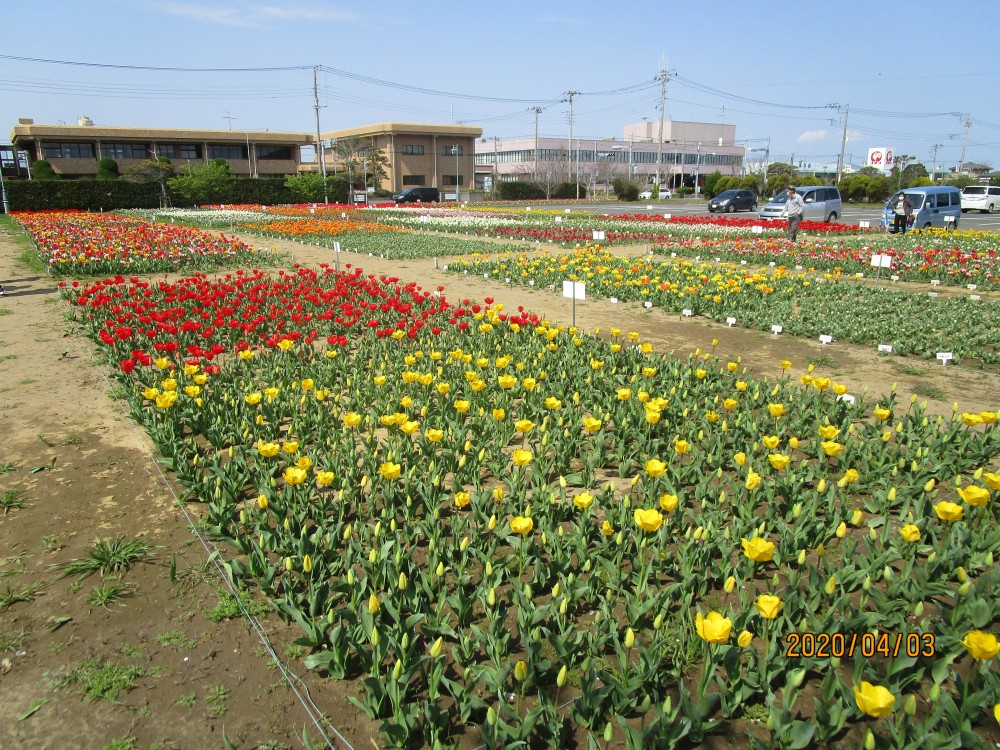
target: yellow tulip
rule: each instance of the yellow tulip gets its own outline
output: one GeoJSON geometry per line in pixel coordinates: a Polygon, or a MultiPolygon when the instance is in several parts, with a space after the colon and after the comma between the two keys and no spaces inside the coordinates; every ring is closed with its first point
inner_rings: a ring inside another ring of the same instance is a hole
{"type": "Polygon", "coordinates": [[[590,493],[585,492],[577,495],[573,498],[573,504],[578,508],[582,510],[589,508],[592,503],[594,498],[590,493]]]}
{"type": "Polygon", "coordinates": [[[745,630],[740,633],[737,642],[740,648],[745,648],[749,646],[752,641],[753,636],[749,631],[745,630]]]}
{"type": "Polygon", "coordinates": [[[773,620],[778,616],[783,605],[782,599],[778,596],[766,594],[760,594],[754,604],[754,606],[764,619],[773,620]]]}
{"type": "Polygon", "coordinates": [[[775,450],[780,443],[780,437],[776,436],[763,436],[761,439],[762,444],[769,450],[775,450]]]}
{"type": "Polygon", "coordinates": [[[782,416],[786,413],[786,409],[783,403],[768,403],[768,410],[771,416],[775,418],[778,418],[782,416]]]}
{"type": "Polygon", "coordinates": [[[316,481],[319,486],[328,486],[335,480],[335,474],[331,471],[319,471],[316,475],[316,481]]]}
{"type": "Polygon", "coordinates": [[[435,443],[439,442],[443,439],[444,435],[444,431],[439,429],[429,428],[425,433],[425,435],[429,441],[435,443]]]}
{"type": "Polygon", "coordinates": [[[511,530],[515,533],[524,536],[530,533],[534,527],[533,521],[531,517],[516,516],[511,519],[509,523],[511,530]]]}
{"type": "Polygon", "coordinates": [[[739,452],[734,456],[734,460],[737,465],[741,467],[745,466],[747,459],[747,455],[743,452],[739,452]]]}
{"type": "Polygon", "coordinates": [[[769,542],[759,536],[752,539],[747,539],[743,538],[741,541],[745,556],[756,562],[767,562],[772,560],[775,547],[774,543],[769,542]]]}
{"type": "Polygon", "coordinates": [[[515,429],[519,432],[525,434],[529,433],[534,427],[536,424],[529,419],[522,419],[515,422],[515,429]]]}
{"type": "Polygon", "coordinates": [[[960,505],[946,501],[942,501],[933,506],[936,514],[941,520],[951,522],[959,520],[964,516],[964,508],[960,505]]]}
{"type": "Polygon", "coordinates": [[[762,484],[762,476],[751,469],[750,470],[745,481],[745,486],[747,490],[752,491],[756,489],[762,484]]]}
{"type": "Polygon", "coordinates": [[[513,463],[519,467],[526,467],[533,459],[533,453],[529,450],[517,449],[513,451],[512,456],[513,463]]]}
{"type": "Polygon", "coordinates": [[[637,508],[634,513],[634,518],[635,524],[645,531],[650,532],[658,531],[662,525],[663,517],[661,513],[655,509],[639,509],[637,508]]]}
{"type": "Polygon", "coordinates": [[[768,459],[773,468],[778,471],[782,471],[787,468],[791,460],[790,456],[781,454],[769,454],[768,459]]]}
{"type": "Polygon", "coordinates": [[[699,611],[696,615],[696,630],[698,635],[704,640],[709,643],[719,644],[726,643],[730,637],[732,625],[732,621],[716,611],[710,611],[707,616],[703,616],[699,611]]]}
{"type": "Polygon", "coordinates": [[[471,405],[469,401],[465,400],[458,400],[454,403],[454,407],[456,411],[462,414],[467,413],[471,405]]]}
{"type": "Polygon", "coordinates": [[[601,531],[602,535],[608,537],[612,536],[615,532],[613,527],[611,523],[606,519],[603,523],[601,527],[601,531]]]}
{"type": "Polygon", "coordinates": [[[819,427],[818,430],[820,436],[827,440],[832,440],[840,434],[841,430],[830,424],[819,427]]]}
{"type": "Polygon", "coordinates": [[[648,459],[645,465],[646,472],[654,479],[660,477],[665,473],[667,466],[665,463],[657,459],[648,459]]]}
{"type": "Polygon", "coordinates": [[[389,480],[393,480],[399,477],[401,472],[401,466],[393,462],[389,461],[380,465],[379,472],[384,479],[389,480]]]}
{"type": "Polygon", "coordinates": [[[891,415],[891,410],[887,408],[879,407],[874,408],[874,415],[878,420],[883,421],[887,420],[891,415]]]}
{"type": "Polygon", "coordinates": [[[963,644],[970,655],[979,660],[988,660],[993,658],[1000,650],[1000,643],[994,634],[978,630],[973,630],[966,634],[962,641],[963,644]]]}
{"type": "Polygon", "coordinates": [[[820,444],[823,451],[827,456],[832,457],[837,456],[843,449],[843,444],[833,441],[825,441],[820,444]]]}
{"type": "Polygon", "coordinates": [[[514,376],[505,374],[505,375],[498,376],[497,380],[500,387],[506,390],[512,389],[518,383],[518,379],[514,376]]]}
{"type": "Polygon", "coordinates": [[[583,422],[585,430],[592,433],[596,432],[602,428],[602,421],[592,417],[584,417],[583,422]]]}
{"type": "Polygon", "coordinates": [[[674,448],[676,453],[683,455],[690,451],[690,445],[688,441],[677,438],[674,442],[674,448]]]}
{"type": "Polygon", "coordinates": [[[990,494],[989,490],[975,485],[968,485],[964,488],[957,488],[957,492],[964,502],[969,505],[975,507],[982,507],[986,505],[990,498],[990,494]]]}
{"type": "Polygon", "coordinates": [[[659,504],[661,509],[667,512],[673,512],[677,509],[679,501],[677,496],[672,494],[662,494],[659,499],[659,504]]]}
{"type": "Polygon", "coordinates": [[[877,718],[889,715],[893,710],[896,698],[888,689],[882,686],[876,686],[862,680],[860,687],[854,686],[854,692],[857,706],[864,714],[877,718]]]}
{"type": "Polygon", "coordinates": [[[285,469],[283,476],[286,484],[294,486],[303,483],[307,476],[307,472],[304,470],[296,466],[290,466],[285,469]]]}

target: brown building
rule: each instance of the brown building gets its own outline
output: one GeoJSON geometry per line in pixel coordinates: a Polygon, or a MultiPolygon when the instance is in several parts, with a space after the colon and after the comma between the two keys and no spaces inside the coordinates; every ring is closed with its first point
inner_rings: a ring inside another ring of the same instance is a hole
{"type": "Polygon", "coordinates": [[[121,172],[129,166],[161,156],[169,158],[175,168],[188,164],[202,164],[217,158],[226,159],[235,174],[257,177],[295,175],[301,162],[300,147],[314,144],[315,137],[306,133],[146,128],[95,126],[86,118],[81,117],[78,125],[39,125],[28,119],[21,119],[12,131],[11,140],[15,148],[28,152],[31,163],[43,158],[50,163],[57,174],[67,178],[86,178],[95,176],[101,157],[114,158],[121,172]]]}
{"type": "Polygon", "coordinates": [[[454,193],[457,185],[460,191],[469,191],[473,186],[475,143],[483,131],[478,127],[462,125],[443,125],[388,122],[322,133],[327,173],[344,170],[343,153],[358,154],[366,149],[379,150],[387,162],[387,179],[376,187],[397,192],[412,186],[438,187],[444,197],[454,193]]]}

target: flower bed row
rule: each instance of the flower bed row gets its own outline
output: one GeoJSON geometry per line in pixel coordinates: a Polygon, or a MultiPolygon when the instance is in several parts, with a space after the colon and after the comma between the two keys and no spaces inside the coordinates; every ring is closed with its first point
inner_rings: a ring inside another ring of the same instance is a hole
{"type": "Polygon", "coordinates": [[[204,232],[195,228],[153,223],[126,216],[69,211],[47,212],[15,212],[11,216],[32,238],[40,256],[53,274],[111,274],[118,273],[143,274],[183,270],[187,271],[267,262],[268,258],[236,238],[204,232]]]}
{"type": "Polygon", "coordinates": [[[891,344],[895,353],[934,358],[938,352],[952,352],[957,362],[968,357],[987,363],[1000,363],[1000,308],[996,303],[953,296],[931,299],[925,294],[871,288],[843,280],[840,274],[788,273],[785,269],[761,270],[737,265],[697,263],[681,260],[663,263],[644,256],[617,256],[596,245],[568,252],[509,252],[464,256],[449,262],[446,271],[482,275],[507,283],[561,291],[563,279],[586,282],[587,296],[647,302],[656,307],[679,314],[684,310],[722,322],[733,316],[741,326],[767,331],[780,324],[785,334],[815,338],[824,335],[861,344],[891,344]]]}
{"type": "Polygon", "coordinates": [[[309,666],[357,683],[357,705],[381,724],[385,745],[451,745],[470,732],[476,745],[590,747],[618,738],[637,748],[694,743],[751,715],[768,719],[747,738],[753,746],[836,747],[870,740],[897,747],[982,746],[995,733],[999,601],[993,558],[999,551],[996,456],[1000,449],[995,412],[930,419],[920,403],[899,404],[891,393],[875,403],[841,401],[846,388],[816,374],[810,385],[750,380],[738,367],[699,350],[686,359],[661,357],[632,333],[601,340],[486,301],[457,303],[391,278],[298,269],[271,279],[257,272],[156,284],[121,278],[63,287],[80,320],[116,363],[135,417],[148,429],[192,498],[205,503],[208,528],[234,546],[233,574],[254,580],[283,614],[301,625],[309,666]],[[823,633],[839,636],[831,647],[815,648],[823,633]]]}

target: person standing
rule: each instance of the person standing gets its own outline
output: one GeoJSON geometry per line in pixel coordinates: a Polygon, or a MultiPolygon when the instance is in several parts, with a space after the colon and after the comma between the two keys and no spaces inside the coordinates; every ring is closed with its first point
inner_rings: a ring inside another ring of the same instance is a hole
{"type": "Polygon", "coordinates": [[[795,242],[798,228],[801,221],[804,210],[804,202],[802,198],[796,191],[794,186],[787,187],[787,199],[781,217],[788,219],[788,241],[795,242]]]}
{"type": "Polygon", "coordinates": [[[901,190],[893,201],[893,209],[894,215],[893,220],[892,233],[898,233],[905,234],[907,228],[911,219],[913,208],[912,203],[907,195],[901,190]]]}

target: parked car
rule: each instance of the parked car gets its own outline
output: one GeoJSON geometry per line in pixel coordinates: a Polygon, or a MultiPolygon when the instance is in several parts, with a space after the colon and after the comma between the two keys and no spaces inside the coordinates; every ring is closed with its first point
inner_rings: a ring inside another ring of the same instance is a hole
{"type": "Polygon", "coordinates": [[[393,197],[393,199],[396,203],[440,202],[440,193],[438,188],[428,187],[409,187],[393,197]]]}
{"type": "MultiPolygon", "coordinates": [[[[638,200],[649,200],[653,198],[653,189],[648,189],[640,192],[638,195],[638,200]]],[[[671,199],[672,195],[671,191],[667,189],[661,189],[659,196],[659,200],[667,200],[671,199]]]]}
{"type": "Polygon", "coordinates": [[[963,188],[961,194],[961,208],[962,214],[972,209],[992,214],[996,208],[1000,208],[1000,186],[992,186],[976,185],[963,188]]]}
{"type": "MultiPolygon", "coordinates": [[[[842,214],[842,204],[841,195],[838,188],[819,186],[804,186],[796,188],[796,192],[802,196],[805,205],[803,215],[804,220],[833,222],[842,214]]],[[[760,212],[760,219],[780,219],[787,200],[787,192],[783,189],[769,201],[760,212]]]]}
{"type": "Polygon", "coordinates": [[[757,209],[757,202],[756,197],[753,191],[733,189],[723,191],[710,200],[708,204],[708,208],[709,212],[732,212],[745,210],[749,211],[753,211],[757,209]]]}
{"type": "MultiPolygon", "coordinates": [[[[949,186],[945,187],[933,186],[908,188],[902,191],[909,199],[912,205],[912,220],[911,224],[913,228],[948,227],[957,228],[962,209],[962,196],[957,188],[949,186]],[[953,217],[948,221],[946,217],[953,217]]],[[[885,204],[880,225],[891,232],[894,215],[893,205],[899,193],[897,192],[885,204]]]]}

